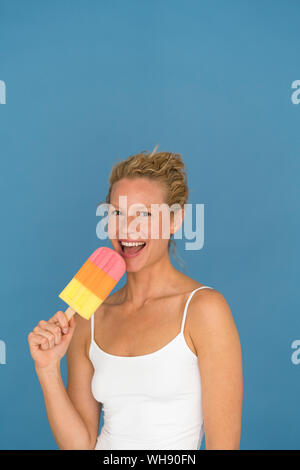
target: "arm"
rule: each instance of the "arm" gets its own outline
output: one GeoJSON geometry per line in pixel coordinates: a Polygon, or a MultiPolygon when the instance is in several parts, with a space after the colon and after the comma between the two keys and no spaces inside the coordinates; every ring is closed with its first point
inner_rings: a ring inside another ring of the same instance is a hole
{"type": "Polygon", "coordinates": [[[241,347],[238,333],[228,304],[222,294],[214,290],[203,290],[194,295],[190,302],[191,308],[190,334],[198,356],[198,361],[202,387],[202,403],[203,411],[206,449],[229,449],[238,450],[240,443],[243,390],[242,363],[241,347]]]}
{"type": "Polygon", "coordinates": [[[94,371],[93,366],[89,358],[89,350],[91,333],[90,330],[91,327],[90,322],[78,316],[78,334],[81,329],[81,333],[76,336],[76,331],[67,353],[68,377],[67,392],[77,412],[83,420],[87,429],[89,437],[89,444],[87,447],[92,450],[94,449],[96,444],[98,433],[102,403],[99,403],[94,397],[91,390],[91,383],[94,371]]]}
{"type": "Polygon", "coordinates": [[[93,367],[86,353],[86,338],[91,323],[77,316],[76,321],[77,328],[75,330],[75,321],[74,316],[70,321],[68,334],[63,336],[58,331],[55,321],[60,321],[61,325],[64,321],[62,312],[58,312],[54,317],[47,322],[40,322],[38,327],[29,336],[30,349],[35,362],[35,369],[40,382],[44,397],[49,423],[56,441],[60,449],[94,449],[96,441],[101,408],[99,403],[94,399],[91,393],[90,386],[93,371],[93,367]],[[60,359],[65,353],[67,349],[68,377],[67,391],[65,388],[60,374],[60,359]],[[47,340],[49,345],[44,346],[47,340]]]}

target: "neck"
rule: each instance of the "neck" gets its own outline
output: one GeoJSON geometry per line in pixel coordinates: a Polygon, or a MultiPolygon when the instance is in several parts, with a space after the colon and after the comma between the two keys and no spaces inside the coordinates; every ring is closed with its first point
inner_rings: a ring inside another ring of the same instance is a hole
{"type": "Polygon", "coordinates": [[[174,293],[177,292],[177,286],[178,277],[182,274],[173,267],[169,257],[169,253],[168,253],[153,264],[146,266],[138,272],[127,272],[127,284],[123,287],[124,301],[132,303],[138,308],[140,308],[152,299],[166,295],[166,288],[170,292],[173,286],[174,293]]]}

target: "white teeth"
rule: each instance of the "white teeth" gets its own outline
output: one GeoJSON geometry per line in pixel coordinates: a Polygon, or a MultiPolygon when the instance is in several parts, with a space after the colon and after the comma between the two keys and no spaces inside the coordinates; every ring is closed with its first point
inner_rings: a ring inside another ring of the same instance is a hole
{"type": "Polygon", "coordinates": [[[131,246],[138,246],[146,244],[143,242],[125,242],[121,241],[121,245],[130,247],[131,246]]]}

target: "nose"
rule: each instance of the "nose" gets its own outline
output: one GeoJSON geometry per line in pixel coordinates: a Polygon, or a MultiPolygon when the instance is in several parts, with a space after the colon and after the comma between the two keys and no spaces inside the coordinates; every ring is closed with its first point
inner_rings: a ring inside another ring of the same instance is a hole
{"type": "Polygon", "coordinates": [[[137,215],[129,215],[125,218],[124,216],[122,219],[119,226],[119,238],[127,239],[132,240],[144,239],[148,237],[148,222],[139,219],[137,215]]]}

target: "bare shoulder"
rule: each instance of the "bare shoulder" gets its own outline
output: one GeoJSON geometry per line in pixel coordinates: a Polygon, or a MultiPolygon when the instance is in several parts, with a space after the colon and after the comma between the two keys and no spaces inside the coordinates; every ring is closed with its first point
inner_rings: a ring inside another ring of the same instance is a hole
{"type": "Polygon", "coordinates": [[[235,341],[238,339],[238,335],[232,312],[231,311],[229,304],[222,293],[214,289],[201,289],[194,293],[189,305],[189,333],[198,353],[200,348],[213,342],[215,344],[219,341],[235,341]]]}
{"type": "Polygon", "coordinates": [[[190,303],[189,309],[192,311],[199,310],[199,309],[207,311],[207,309],[211,309],[220,311],[224,311],[230,309],[229,305],[223,294],[213,288],[208,288],[208,286],[202,285],[198,287],[205,287],[199,290],[194,293],[190,303]]]}

